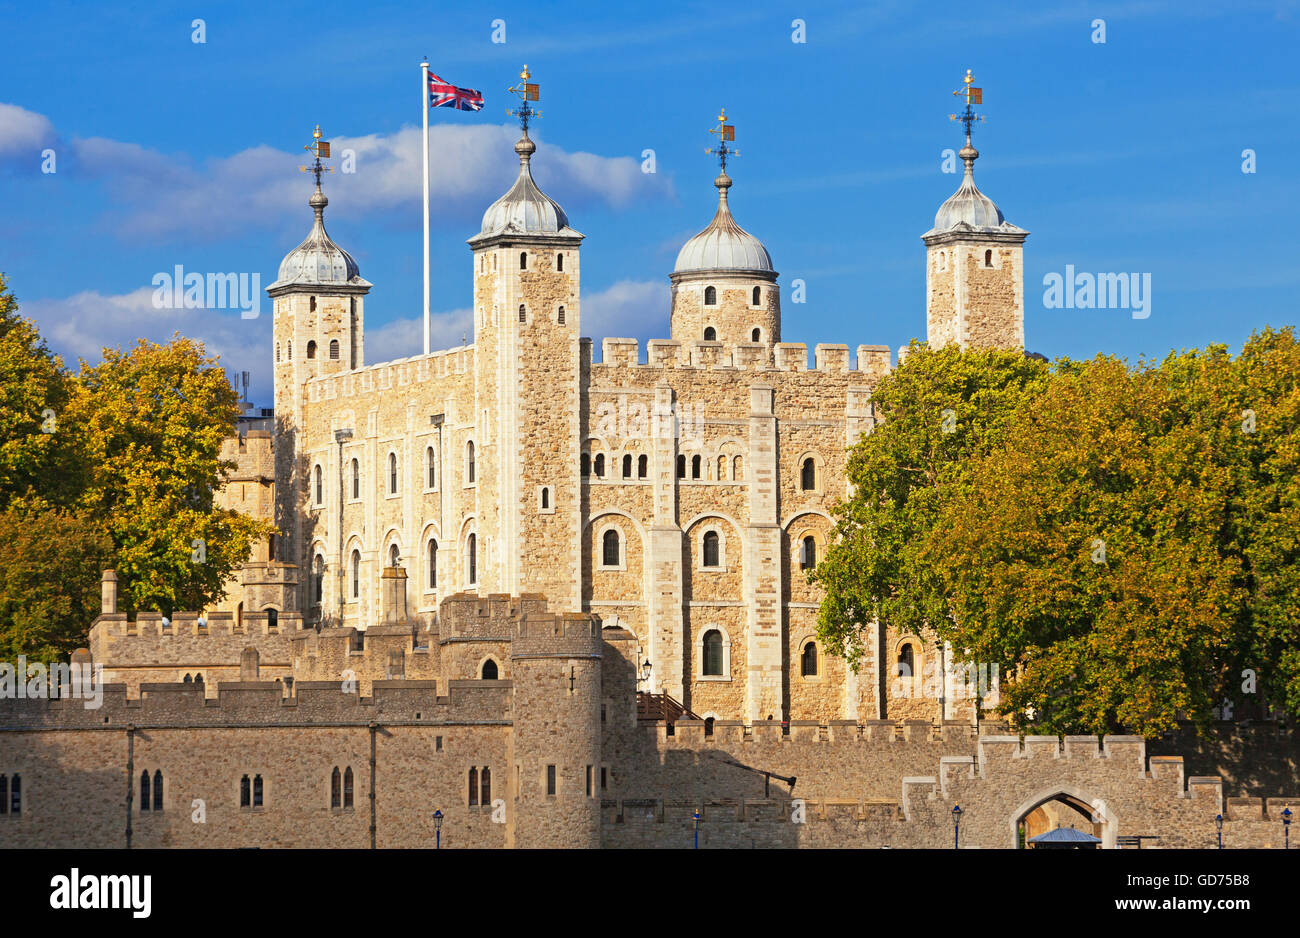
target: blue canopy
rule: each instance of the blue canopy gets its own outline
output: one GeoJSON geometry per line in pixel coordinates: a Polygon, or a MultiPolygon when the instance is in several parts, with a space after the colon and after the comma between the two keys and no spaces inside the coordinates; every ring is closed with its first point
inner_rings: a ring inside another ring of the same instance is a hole
{"type": "Polygon", "coordinates": [[[1057,828],[1029,839],[1028,843],[1035,844],[1091,843],[1096,844],[1101,843],[1101,839],[1074,828],[1057,828]]]}

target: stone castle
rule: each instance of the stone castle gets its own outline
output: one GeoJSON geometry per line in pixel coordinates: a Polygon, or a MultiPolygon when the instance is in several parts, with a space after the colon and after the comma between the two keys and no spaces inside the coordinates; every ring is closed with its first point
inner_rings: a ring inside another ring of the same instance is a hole
{"type": "MultiPolygon", "coordinates": [[[[1217,813],[1223,814],[1227,846],[1273,846],[1284,799],[1226,797],[1219,777],[1185,778],[1181,758],[1149,755],[1141,738],[1014,738],[979,716],[998,688],[974,683],[935,637],[873,628],[860,671],[821,649],[814,628],[821,596],[804,575],[826,551],[833,504],[847,496],[847,450],[878,422],[871,391],[892,366],[887,346],[817,345],[810,369],[805,345],[782,342],[779,278],[766,248],[733,219],[724,165],[712,222],[682,247],[671,275],[671,338],[647,343],[606,338],[598,362],[581,331],[581,236],[530,174],[535,147],[525,130],[517,145],[519,175],[470,240],[475,328],[473,344],[372,366],[364,362],[364,307],[371,285],[324,229],[325,196],[317,179],[311,234],[281,262],[273,297],[275,409],[246,416],[223,454],[236,465],[219,496],[223,504],[274,521],[281,535],[255,547],[220,604],[202,614],[120,614],[115,573],[104,573],[103,608],[74,664],[103,666],[108,685],[99,708],[78,699],[0,701],[0,786],[22,783],[21,810],[0,818],[0,844],[188,846],[430,846],[439,809],[445,846],[682,846],[698,822],[706,845],[949,846],[958,805],[964,846],[1015,847],[1028,835],[1070,822],[1095,834],[1102,845],[1212,846],[1217,813]]],[[[966,136],[964,178],[926,233],[926,340],[937,346],[1024,348],[1023,231],[974,185],[975,150],[966,136]]]]}

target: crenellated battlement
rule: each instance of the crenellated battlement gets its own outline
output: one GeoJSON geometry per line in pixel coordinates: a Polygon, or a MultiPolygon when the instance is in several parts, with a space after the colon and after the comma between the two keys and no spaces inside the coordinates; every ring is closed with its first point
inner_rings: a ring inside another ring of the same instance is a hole
{"type": "Polygon", "coordinates": [[[593,341],[585,338],[581,340],[582,364],[597,374],[614,369],[642,369],[647,371],[670,369],[719,369],[759,372],[814,372],[836,374],[858,373],[877,380],[891,371],[891,350],[885,345],[859,345],[852,356],[848,345],[839,344],[819,344],[814,347],[813,364],[809,369],[807,345],[800,343],[748,343],[725,344],[719,341],[696,340],[686,343],[674,340],[650,340],[647,344],[645,362],[641,361],[638,340],[630,338],[605,338],[602,342],[602,362],[593,362],[593,341]]]}
{"type": "Polygon", "coordinates": [[[317,402],[350,397],[373,392],[395,390],[444,378],[469,375],[473,372],[476,358],[476,347],[472,344],[367,366],[356,370],[315,376],[304,383],[304,392],[308,401],[317,402]]]}
{"type": "Polygon", "coordinates": [[[517,620],[511,648],[511,658],[568,656],[575,657],[600,658],[602,653],[601,619],[593,615],[576,613],[554,614],[533,613],[517,620]]]}
{"type": "Polygon", "coordinates": [[[353,685],[343,681],[300,681],[290,689],[283,681],[222,681],[215,697],[206,697],[201,685],[170,683],[141,683],[139,697],[129,697],[127,684],[104,684],[99,702],[83,698],[0,699],[0,730],[101,729],[158,726],[199,728],[226,724],[311,726],[336,722],[364,725],[377,719],[386,722],[505,724],[511,722],[511,681],[452,681],[443,686],[435,680],[374,681],[370,696],[361,696],[353,685]]]}
{"type": "Polygon", "coordinates": [[[548,602],[541,594],[524,594],[517,596],[499,593],[482,596],[472,593],[458,593],[446,598],[440,606],[437,622],[437,629],[440,641],[461,640],[469,638],[480,639],[509,640],[516,632],[515,621],[534,615],[545,614],[548,602]]]}

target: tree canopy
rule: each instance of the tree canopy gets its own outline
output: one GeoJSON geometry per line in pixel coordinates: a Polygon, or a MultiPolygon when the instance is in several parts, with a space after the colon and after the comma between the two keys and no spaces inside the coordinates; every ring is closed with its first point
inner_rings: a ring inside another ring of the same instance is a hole
{"type": "Polygon", "coordinates": [[[273,533],[272,526],[214,505],[213,496],[233,464],[220,461],[221,440],[235,433],[239,398],[218,364],[199,343],[177,336],[167,345],[140,340],[131,350],[105,349],[103,362],[71,372],[46,346],[34,324],[20,315],[17,303],[0,274],[0,544],[0,652],[48,658],[65,655],[84,641],[98,607],[100,571],[111,565],[120,572],[125,610],[201,608],[220,598],[224,580],[248,557],[253,540],[273,533]]]}
{"type": "Polygon", "coordinates": [[[1235,359],[1220,345],[1133,366],[1105,356],[1085,362],[1061,360],[1023,379],[1009,360],[1003,370],[989,367],[988,352],[914,351],[876,390],[887,421],[856,446],[848,467],[855,494],[838,509],[838,543],[813,575],[828,589],[818,627],[828,641],[852,650],[872,616],[904,630],[931,628],[963,660],[997,665],[1002,676],[1000,711],[1021,728],[1060,733],[1128,731],[1152,736],[1188,718],[1203,726],[1221,704],[1300,710],[1300,351],[1291,330],[1256,333],[1235,359]],[[964,411],[952,402],[957,361],[968,361],[988,387],[962,398],[1003,402],[964,411]],[[941,430],[945,405],[959,413],[953,433],[941,430]],[[961,466],[934,457],[960,452],[961,466]]]}

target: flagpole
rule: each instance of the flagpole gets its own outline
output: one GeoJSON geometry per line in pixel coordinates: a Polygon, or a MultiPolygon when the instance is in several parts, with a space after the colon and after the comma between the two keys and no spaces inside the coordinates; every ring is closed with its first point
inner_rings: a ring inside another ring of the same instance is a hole
{"type": "Polygon", "coordinates": [[[430,354],[430,257],[429,234],[430,221],[429,214],[429,94],[428,62],[426,58],[421,64],[422,80],[421,107],[423,120],[422,152],[423,158],[423,346],[425,355],[430,354]]]}

